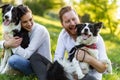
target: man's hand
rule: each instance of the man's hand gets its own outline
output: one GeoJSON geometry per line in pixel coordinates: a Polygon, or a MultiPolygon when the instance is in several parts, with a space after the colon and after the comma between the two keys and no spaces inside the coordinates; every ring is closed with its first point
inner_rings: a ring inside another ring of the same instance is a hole
{"type": "Polygon", "coordinates": [[[76,56],[76,58],[80,61],[82,61],[88,63],[90,65],[99,72],[102,73],[106,70],[107,67],[106,64],[99,60],[98,60],[92,56],[87,53],[86,51],[80,50],[79,50],[76,56]]]}

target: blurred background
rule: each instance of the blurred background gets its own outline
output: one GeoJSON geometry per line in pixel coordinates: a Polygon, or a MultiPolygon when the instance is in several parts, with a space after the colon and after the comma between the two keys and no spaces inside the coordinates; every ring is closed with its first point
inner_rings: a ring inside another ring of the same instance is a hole
{"type": "MultiPolygon", "coordinates": [[[[48,30],[50,34],[51,38],[51,47],[52,57],[54,57],[55,47],[56,49],[57,40],[59,33],[62,28],[62,27],[59,20],[58,13],[61,7],[68,5],[70,5],[75,9],[78,14],[81,21],[84,22],[103,22],[104,26],[100,33],[102,36],[105,42],[107,53],[108,57],[111,59],[113,68],[113,74],[104,74],[103,76],[103,80],[120,80],[120,0],[0,0],[0,5],[2,5],[7,3],[17,6],[15,5],[23,4],[27,5],[33,12],[33,16],[35,21],[39,23],[45,25],[48,30]]],[[[35,77],[23,77],[25,76],[20,77],[18,76],[16,77],[12,76],[14,77],[4,75],[0,75],[0,80],[37,80],[35,77]]],[[[0,39],[2,39],[2,19],[1,8],[0,11],[0,39]]]]}

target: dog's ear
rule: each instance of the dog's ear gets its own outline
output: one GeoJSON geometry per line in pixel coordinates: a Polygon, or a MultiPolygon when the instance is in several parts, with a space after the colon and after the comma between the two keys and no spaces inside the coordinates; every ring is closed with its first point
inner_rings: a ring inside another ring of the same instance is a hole
{"type": "Polygon", "coordinates": [[[4,5],[0,5],[0,8],[4,8],[10,5],[11,4],[2,4],[4,5]]]}
{"type": "Polygon", "coordinates": [[[5,8],[11,5],[9,4],[2,4],[4,5],[0,5],[0,8],[2,8],[2,13],[4,13],[5,8]]]}
{"type": "Polygon", "coordinates": [[[49,64],[48,67],[49,67],[47,71],[47,80],[68,80],[68,77],[67,79],[66,74],[62,65],[56,60],[53,64],[49,64]]]}
{"type": "Polygon", "coordinates": [[[103,27],[103,23],[101,22],[97,22],[99,23],[95,23],[95,26],[100,29],[101,28],[103,27]]]}
{"type": "Polygon", "coordinates": [[[54,63],[49,63],[47,66],[47,75],[46,76],[47,80],[55,80],[55,76],[54,67],[54,63]]]}
{"type": "Polygon", "coordinates": [[[97,22],[99,23],[94,23],[94,31],[93,35],[96,36],[98,35],[98,33],[103,26],[103,23],[101,22],[97,22]]]}
{"type": "Polygon", "coordinates": [[[17,8],[18,7],[13,7],[12,12],[13,15],[15,15],[11,17],[13,17],[12,22],[16,23],[14,24],[17,25],[18,25],[20,21],[20,19],[19,14],[20,14],[17,8]]]}
{"type": "Polygon", "coordinates": [[[50,64],[47,64],[47,71],[52,67],[52,63],[48,63],[50,64]]]}

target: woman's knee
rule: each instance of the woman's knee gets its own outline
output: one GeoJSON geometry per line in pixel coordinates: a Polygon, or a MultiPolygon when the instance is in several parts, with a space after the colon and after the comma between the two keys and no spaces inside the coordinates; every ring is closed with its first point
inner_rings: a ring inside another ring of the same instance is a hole
{"type": "Polygon", "coordinates": [[[19,55],[13,55],[8,59],[8,63],[11,67],[12,66],[16,63],[17,63],[18,60],[19,62],[19,55]]]}

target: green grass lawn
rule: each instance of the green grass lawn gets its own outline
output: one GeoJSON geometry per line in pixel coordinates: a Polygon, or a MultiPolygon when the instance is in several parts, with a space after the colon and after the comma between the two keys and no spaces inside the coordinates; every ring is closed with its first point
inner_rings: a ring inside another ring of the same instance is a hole
{"type": "MultiPolygon", "coordinates": [[[[105,42],[106,47],[108,56],[111,60],[112,61],[113,69],[113,74],[109,75],[111,74],[104,74],[103,76],[103,80],[120,80],[120,57],[119,53],[120,55],[120,39],[117,37],[120,37],[120,36],[114,36],[108,33],[110,32],[106,30],[101,30],[101,33],[100,34],[102,35],[105,42]]],[[[51,18],[45,18],[37,16],[34,15],[34,20],[39,23],[45,25],[48,30],[50,34],[51,38],[51,49],[52,55],[54,58],[55,47],[56,49],[57,40],[59,33],[62,28],[59,21],[57,21],[51,18]]],[[[37,78],[33,76],[24,76],[18,75],[14,76],[10,75],[0,75],[0,80],[37,80],[37,78]]],[[[0,28],[0,39],[2,38],[2,34],[1,27],[0,28]]]]}

